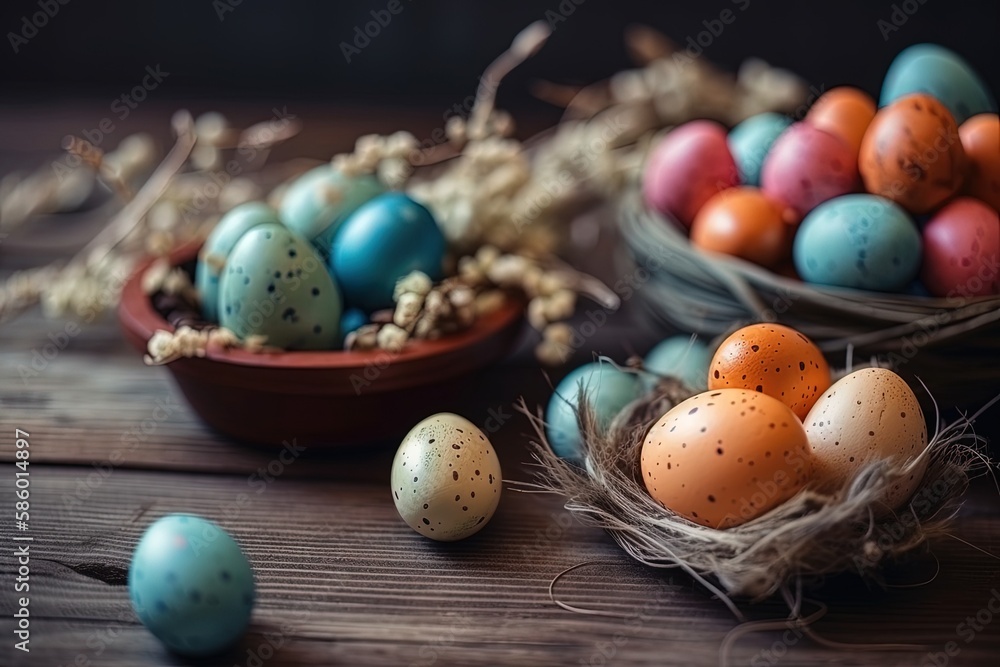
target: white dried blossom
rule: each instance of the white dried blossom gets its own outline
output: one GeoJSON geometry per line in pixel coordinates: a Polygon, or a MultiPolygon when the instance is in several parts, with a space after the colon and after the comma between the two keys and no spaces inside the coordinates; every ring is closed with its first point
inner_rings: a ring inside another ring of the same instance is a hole
{"type": "Polygon", "coordinates": [[[381,327],[377,334],[377,343],[378,347],[390,352],[397,353],[401,351],[405,345],[409,335],[405,329],[390,323],[381,327]]]}
{"type": "Polygon", "coordinates": [[[452,305],[456,308],[464,308],[471,305],[474,301],[475,293],[471,288],[463,286],[457,286],[448,292],[448,297],[452,305]]]}
{"type": "Polygon", "coordinates": [[[405,292],[398,297],[393,317],[393,323],[397,326],[403,328],[408,328],[414,323],[419,315],[424,303],[424,297],[412,292],[405,292]]]}
{"type": "Polygon", "coordinates": [[[536,297],[529,302],[527,310],[527,318],[530,325],[535,329],[540,331],[544,329],[549,322],[546,313],[546,305],[544,297],[536,297]]]}
{"type": "Polygon", "coordinates": [[[416,270],[411,272],[396,282],[393,293],[393,299],[398,301],[401,295],[408,293],[412,293],[421,296],[426,296],[432,289],[433,283],[427,274],[416,270]]]}
{"type": "Polygon", "coordinates": [[[543,299],[545,318],[550,322],[554,322],[570,318],[574,312],[576,301],[576,293],[568,289],[561,289],[543,299]]]}

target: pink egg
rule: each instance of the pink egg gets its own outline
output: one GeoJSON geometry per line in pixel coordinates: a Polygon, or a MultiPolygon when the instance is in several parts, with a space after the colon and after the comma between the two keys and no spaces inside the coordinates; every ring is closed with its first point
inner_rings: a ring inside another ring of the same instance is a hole
{"type": "Polygon", "coordinates": [[[924,255],[921,279],[931,294],[941,297],[974,296],[1000,294],[1000,216],[997,211],[978,200],[970,197],[962,197],[954,200],[937,212],[923,229],[924,255]]]}
{"type": "Polygon", "coordinates": [[[817,205],[829,199],[856,191],[860,183],[856,159],[850,147],[841,139],[808,123],[800,122],[793,125],[776,140],[762,167],[761,186],[764,192],[786,206],[785,222],[796,223],[817,205]]]}
{"type": "Polygon", "coordinates": [[[687,123],[669,132],[651,152],[647,162],[643,180],[643,193],[647,205],[689,227],[703,204],[720,191],[737,185],[739,181],[737,167],[727,145],[727,132],[723,126],[713,121],[700,120],[687,123]]]}

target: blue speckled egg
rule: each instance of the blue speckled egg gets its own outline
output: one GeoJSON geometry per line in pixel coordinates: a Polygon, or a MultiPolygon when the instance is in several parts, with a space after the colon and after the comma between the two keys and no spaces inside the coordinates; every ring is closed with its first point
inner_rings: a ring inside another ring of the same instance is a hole
{"type": "Polygon", "coordinates": [[[324,258],[341,223],[361,205],[385,191],[385,186],[373,175],[347,176],[330,165],[326,164],[306,172],[291,184],[282,199],[280,207],[280,218],[286,226],[311,242],[324,258]]]}
{"type": "Polygon", "coordinates": [[[772,145],[781,133],[793,123],[786,115],[770,112],[755,115],[741,122],[730,131],[727,138],[729,148],[737,165],[741,182],[746,185],[759,186],[762,165],[772,145]]]}
{"type": "Polygon", "coordinates": [[[415,270],[420,270],[436,281],[443,277],[442,264],[446,247],[446,241],[433,216],[426,208],[403,193],[393,192],[378,196],[360,207],[342,224],[333,241],[330,256],[330,267],[340,286],[348,303],[370,312],[391,306],[394,287],[398,280],[415,270]]]}
{"type": "Polygon", "coordinates": [[[801,224],[794,242],[793,255],[796,268],[803,281],[812,283],[889,292],[901,290],[916,277],[921,261],[921,241],[919,232],[907,213],[897,204],[883,197],[867,194],[853,194],[836,198],[823,203],[808,214],[801,224]]]}
{"type": "Polygon", "coordinates": [[[254,575],[247,558],[233,538],[217,524],[196,516],[174,513],[157,520],[144,533],[133,555],[128,574],[129,593],[135,613],[144,625],[171,650],[181,654],[201,656],[220,652],[236,642],[244,633],[249,622],[255,598],[254,575]]]}
{"type": "Polygon", "coordinates": [[[220,283],[220,324],[243,338],[252,335],[266,336],[268,345],[288,350],[321,350],[337,348],[340,339],[339,328],[342,306],[338,288],[322,260],[310,244],[297,234],[279,225],[265,223],[245,233],[232,250],[220,283]]]}
{"type": "Polygon", "coordinates": [[[196,268],[195,283],[201,302],[203,317],[210,322],[218,322],[218,294],[220,277],[227,259],[233,247],[246,232],[256,226],[265,223],[280,224],[276,212],[269,206],[261,202],[248,202],[235,207],[223,215],[204,243],[200,252],[196,268]]]}
{"type": "MultiPolygon", "coordinates": [[[[668,338],[656,345],[646,356],[643,363],[646,369],[660,375],[676,378],[685,384],[688,388],[698,391],[707,390],[707,375],[713,353],[703,341],[680,335],[668,338]]],[[[649,388],[656,384],[657,378],[646,374],[643,378],[644,385],[649,388]]]]}
{"type": "Polygon", "coordinates": [[[997,112],[997,103],[985,83],[966,61],[957,54],[939,45],[926,43],[911,46],[900,52],[893,61],[886,74],[881,90],[879,106],[886,106],[900,97],[914,93],[927,93],[941,101],[951,112],[958,124],[978,113],[997,112]]]}
{"type": "Polygon", "coordinates": [[[624,406],[638,398],[642,391],[642,384],[636,375],[619,370],[609,363],[593,362],[579,367],[567,375],[557,386],[548,404],[545,417],[547,438],[555,454],[570,461],[581,459],[580,444],[580,434],[576,413],[581,383],[591,404],[595,408],[599,423],[606,428],[624,406]]]}

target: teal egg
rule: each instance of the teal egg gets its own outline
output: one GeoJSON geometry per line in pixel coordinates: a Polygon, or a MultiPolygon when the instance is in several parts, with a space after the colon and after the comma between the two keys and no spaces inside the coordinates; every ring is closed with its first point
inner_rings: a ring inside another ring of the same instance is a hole
{"type": "Polygon", "coordinates": [[[614,417],[628,404],[639,397],[642,392],[642,384],[635,374],[623,372],[607,362],[592,362],[579,367],[567,375],[557,386],[548,404],[545,417],[547,438],[555,454],[568,460],[579,460],[581,456],[579,427],[576,414],[580,387],[583,386],[588,400],[595,409],[599,423],[604,427],[609,426],[614,417]]]}
{"type": "MultiPolygon", "coordinates": [[[[689,388],[698,391],[707,390],[707,376],[713,353],[703,341],[686,336],[674,336],[664,340],[655,346],[646,356],[643,363],[645,368],[659,375],[673,377],[679,380],[689,388]]],[[[649,388],[656,384],[657,378],[646,374],[643,378],[644,385],[649,388]]]]}
{"type": "Polygon", "coordinates": [[[220,277],[227,259],[232,249],[243,235],[252,228],[265,223],[280,224],[276,212],[269,206],[261,202],[248,202],[235,207],[223,215],[204,243],[199,255],[195,273],[195,285],[201,300],[202,314],[207,322],[218,322],[218,294],[220,277]]]}
{"type": "Polygon", "coordinates": [[[987,112],[997,113],[997,103],[985,83],[966,61],[957,54],[939,45],[926,43],[911,46],[900,52],[889,67],[882,85],[879,103],[880,107],[885,106],[903,96],[917,92],[930,94],[947,106],[959,125],[975,114],[987,112]]]}
{"type": "Polygon", "coordinates": [[[286,226],[311,242],[325,258],[333,238],[342,222],[361,205],[386,191],[381,182],[373,175],[346,176],[329,163],[306,172],[289,186],[281,201],[280,218],[286,226]]]}
{"type": "Polygon", "coordinates": [[[414,270],[422,271],[435,281],[443,277],[442,265],[446,248],[446,241],[434,218],[427,208],[402,193],[394,192],[378,196],[358,208],[340,227],[334,239],[330,254],[330,267],[340,286],[347,302],[368,312],[392,306],[394,288],[397,281],[414,270]]]}
{"type": "Polygon", "coordinates": [[[916,276],[921,263],[922,245],[919,232],[908,214],[897,204],[883,197],[867,194],[853,194],[832,199],[821,204],[804,218],[796,235],[793,251],[794,263],[799,274],[805,282],[886,292],[902,291],[916,276]]]}
{"type": "Polygon", "coordinates": [[[356,330],[370,321],[365,312],[357,308],[349,308],[342,314],[340,325],[341,332],[345,335],[356,330]]]}
{"type": "Polygon", "coordinates": [[[201,656],[218,653],[235,643],[244,633],[250,620],[255,598],[254,576],[248,559],[230,535],[215,523],[193,515],[173,514],[157,520],[143,534],[133,554],[128,574],[128,585],[131,603],[140,621],[171,650],[184,655],[201,656]]]}
{"type": "Polygon", "coordinates": [[[734,127],[729,133],[727,139],[729,148],[737,165],[741,181],[745,185],[759,186],[762,165],[772,145],[781,133],[792,124],[792,120],[784,115],[771,112],[766,112],[749,117],[734,127]]]}
{"type": "Polygon", "coordinates": [[[251,335],[266,335],[268,345],[288,350],[323,350],[337,348],[342,307],[338,288],[322,260],[310,244],[297,234],[279,225],[265,223],[245,233],[232,250],[220,283],[220,323],[243,339],[251,335]]]}

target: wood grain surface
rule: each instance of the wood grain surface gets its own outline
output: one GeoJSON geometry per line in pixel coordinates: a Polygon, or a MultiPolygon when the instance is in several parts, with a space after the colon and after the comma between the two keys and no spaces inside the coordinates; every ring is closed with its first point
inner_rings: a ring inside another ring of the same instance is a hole
{"type": "MultiPolygon", "coordinates": [[[[681,573],[635,565],[605,533],[579,526],[554,497],[516,492],[509,482],[496,517],[478,536],[457,544],[435,544],[413,533],[397,516],[387,487],[393,443],[337,453],[307,450],[290,464],[276,464],[276,451],[233,444],[200,424],[172,385],[166,369],[146,367],[123,342],[111,318],[89,324],[36,375],[22,379],[21,370],[64,323],[32,313],[0,327],[0,649],[0,666],[275,665],[470,665],[719,665],[721,644],[739,623],[722,603],[681,573]],[[139,624],[130,608],[125,582],[131,552],[145,527],[165,513],[193,512],[219,521],[243,545],[255,569],[259,594],[250,634],[229,655],[192,662],[171,654],[139,624]],[[13,650],[13,468],[15,427],[31,433],[31,654],[13,650]],[[566,568],[583,563],[554,586],[557,600],[598,613],[573,613],[550,600],[549,583],[566,568]]],[[[728,665],[997,665],[1000,645],[1000,603],[1000,541],[999,493],[989,478],[976,482],[956,526],[956,536],[887,570],[884,588],[844,574],[808,588],[808,612],[821,602],[830,610],[813,628],[821,637],[835,642],[913,644],[889,651],[832,649],[787,626],[746,635],[735,643],[728,665]]],[[[527,421],[511,409],[521,394],[536,405],[549,391],[546,378],[523,349],[502,365],[469,381],[478,403],[465,416],[482,426],[491,414],[511,415],[492,435],[508,480],[528,479],[527,421]]],[[[0,275],[70,250],[21,233],[0,244],[0,275]]],[[[620,357],[649,338],[625,312],[595,336],[581,357],[598,350],[620,357]]],[[[783,619],[788,612],[781,603],[740,604],[748,620],[783,619]]],[[[85,238],[83,217],[62,223],[68,238],[85,238]]],[[[317,137],[341,136],[320,121],[317,137]]],[[[0,165],[9,168],[22,154],[7,153],[0,165]]],[[[166,121],[151,112],[150,125],[166,121]]]]}

